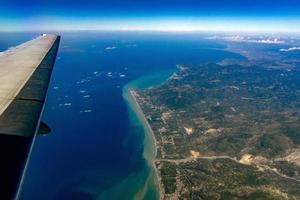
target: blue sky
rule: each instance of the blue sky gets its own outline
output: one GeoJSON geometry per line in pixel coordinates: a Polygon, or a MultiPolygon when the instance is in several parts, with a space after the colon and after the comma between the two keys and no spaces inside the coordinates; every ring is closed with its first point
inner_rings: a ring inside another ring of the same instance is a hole
{"type": "Polygon", "coordinates": [[[101,0],[28,0],[26,1],[2,0],[0,8],[0,31],[15,30],[35,30],[39,29],[72,30],[144,30],[195,31],[199,30],[240,31],[290,31],[295,32],[300,31],[300,0],[294,0],[210,0],[109,0],[105,1],[101,0]]]}

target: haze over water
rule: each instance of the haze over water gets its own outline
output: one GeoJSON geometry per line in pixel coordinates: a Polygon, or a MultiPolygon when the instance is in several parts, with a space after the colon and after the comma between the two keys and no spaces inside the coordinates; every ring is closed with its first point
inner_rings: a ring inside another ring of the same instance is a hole
{"type": "MultiPolygon", "coordinates": [[[[220,50],[224,46],[201,39],[202,35],[194,34],[185,34],[113,32],[63,32],[60,48],[51,82],[43,119],[52,128],[52,134],[38,137],[35,143],[28,168],[21,198],[25,200],[40,199],[46,200],[55,199],[78,199],[82,200],[99,199],[131,199],[139,192],[145,188],[146,199],[155,199],[156,193],[153,185],[144,187],[151,170],[143,157],[145,133],[142,125],[137,119],[134,113],[127,105],[122,95],[122,89],[129,82],[166,71],[175,70],[176,64],[198,64],[204,62],[214,62],[226,57],[239,56],[220,50]]],[[[0,51],[13,46],[37,36],[38,33],[32,32],[28,33],[1,33],[0,51]]],[[[146,85],[151,87],[151,80],[146,85]]]]}

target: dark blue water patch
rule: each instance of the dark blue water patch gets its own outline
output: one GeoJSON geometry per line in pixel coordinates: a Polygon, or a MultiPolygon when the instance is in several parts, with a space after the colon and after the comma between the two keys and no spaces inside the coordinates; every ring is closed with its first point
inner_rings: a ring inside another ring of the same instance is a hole
{"type": "Polygon", "coordinates": [[[8,49],[8,48],[16,46],[22,43],[32,39],[38,36],[41,33],[35,32],[25,32],[27,33],[21,32],[0,32],[0,51],[3,51],[8,49]]]}
{"type": "MultiPolygon", "coordinates": [[[[199,35],[156,34],[91,32],[87,33],[66,32],[61,34],[62,38],[56,64],[51,82],[43,119],[53,130],[50,135],[37,138],[28,168],[21,197],[25,200],[40,199],[75,199],[73,198],[89,199],[119,183],[131,174],[142,170],[147,167],[143,155],[143,145],[144,135],[142,127],[136,127],[132,128],[126,104],[122,96],[122,87],[129,82],[143,76],[175,68],[175,64],[196,64],[204,62],[215,62],[225,58],[239,57],[239,55],[223,51],[223,45],[201,39],[199,35]],[[87,191],[83,191],[82,188],[91,188],[87,191]],[[220,48],[218,51],[212,48],[220,48]]],[[[2,34],[0,38],[11,38],[6,41],[0,43],[1,50],[33,37],[34,33],[11,33],[8,37],[2,34]]]]}
{"type": "Polygon", "coordinates": [[[92,200],[93,198],[90,194],[83,192],[74,191],[70,191],[67,189],[62,192],[63,193],[58,192],[57,196],[53,197],[57,200],[68,200],[66,199],[73,200],[92,200]]]}

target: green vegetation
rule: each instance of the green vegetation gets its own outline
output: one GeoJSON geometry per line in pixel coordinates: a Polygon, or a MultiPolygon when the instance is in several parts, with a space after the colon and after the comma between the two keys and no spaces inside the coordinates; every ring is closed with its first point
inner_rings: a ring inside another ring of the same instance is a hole
{"type": "Polygon", "coordinates": [[[165,193],[168,194],[174,193],[176,189],[176,177],[177,173],[176,170],[176,166],[173,164],[168,162],[164,162],[162,165],[161,169],[160,171],[164,187],[165,193]]]}
{"type": "Polygon", "coordinates": [[[253,166],[246,166],[230,160],[228,159],[217,159],[213,160],[199,159],[193,162],[180,164],[178,168],[179,173],[185,188],[190,188],[197,191],[191,193],[191,190],[184,190],[182,197],[191,197],[192,194],[194,199],[282,199],[287,195],[288,195],[291,199],[296,192],[299,196],[300,190],[299,192],[300,183],[295,181],[291,183],[284,179],[275,175],[271,172],[264,172],[259,170],[253,166]],[[192,170],[194,175],[189,174],[192,170]],[[288,190],[290,194],[284,193],[288,190]]]}
{"type": "Polygon", "coordinates": [[[161,177],[165,198],[194,199],[300,199],[300,181],[296,181],[300,174],[300,158],[294,152],[300,150],[300,71],[296,70],[273,69],[254,66],[249,68],[237,65],[222,66],[214,64],[206,64],[197,66],[184,66],[166,82],[160,86],[138,91],[137,99],[147,117],[156,137],[158,150],[157,158],[161,163],[158,167],[161,177]]]}

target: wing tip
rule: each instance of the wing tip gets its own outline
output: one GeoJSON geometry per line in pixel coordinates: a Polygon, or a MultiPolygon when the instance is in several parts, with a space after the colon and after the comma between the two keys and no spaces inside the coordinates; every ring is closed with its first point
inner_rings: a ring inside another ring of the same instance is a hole
{"type": "Polygon", "coordinates": [[[42,33],[41,32],[40,37],[48,37],[59,38],[62,37],[58,34],[50,34],[46,33],[42,33]]]}

